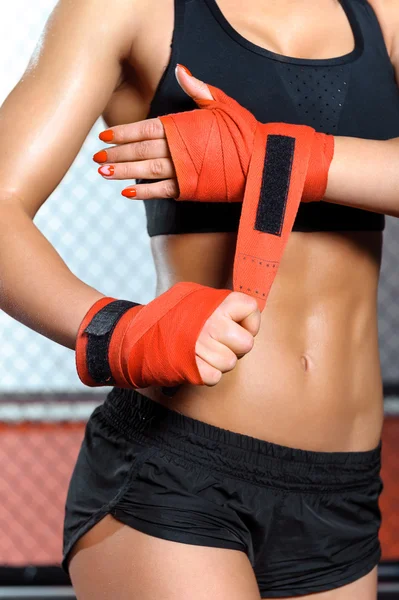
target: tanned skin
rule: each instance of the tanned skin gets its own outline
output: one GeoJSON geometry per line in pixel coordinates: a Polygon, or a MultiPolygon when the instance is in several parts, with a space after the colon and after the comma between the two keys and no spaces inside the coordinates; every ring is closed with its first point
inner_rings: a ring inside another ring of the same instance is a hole
{"type": "MultiPolygon", "coordinates": [[[[260,322],[252,299],[236,293],[226,300],[241,307],[247,317],[235,323],[230,306],[213,315],[213,337],[220,338],[222,359],[209,352],[201,364],[208,386],[183,386],[173,399],[166,398],[157,387],[141,390],[145,395],[186,415],[226,429],[284,445],[318,451],[360,451],[374,449],[380,440],[383,417],[383,399],[377,335],[377,290],[381,256],[381,232],[293,232],[260,322]]],[[[73,350],[79,324],[90,306],[103,294],[76,278],[32,221],[34,216],[64,176],[97,118],[102,114],[108,128],[145,120],[156,87],[169,60],[174,17],[173,0],[113,0],[61,0],[53,11],[26,72],[0,109],[0,132],[4,147],[0,168],[0,216],[7,225],[0,238],[1,308],[34,330],[73,350]]],[[[114,521],[109,515],[78,541],[69,567],[78,599],[167,600],[218,598],[233,600],[259,600],[259,594],[250,563],[243,552],[175,543],[149,536],[114,521]]],[[[351,52],[354,42],[351,29],[338,0],[254,0],[242,11],[242,0],[218,0],[219,7],[236,30],[256,44],[285,55],[310,58],[329,58],[351,52]]],[[[398,141],[382,142],[336,137],[336,149],[325,200],[399,216],[398,141]]],[[[157,273],[157,295],[179,281],[194,281],[216,287],[230,287],[236,233],[208,233],[156,236],[150,240],[157,273]]],[[[399,5],[397,0],[372,0],[381,25],[389,54],[397,72],[399,65],[398,35],[399,5]]],[[[301,598],[329,600],[376,599],[377,569],[346,587],[301,598]]],[[[129,178],[139,159],[132,143],[129,178]]],[[[205,345],[211,336],[209,325],[201,340],[205,345]]],[[[188,90],[191,84],[182,76],[181,84],[188,90]]],[[[142,197],[152,197],[147,188],[142,197]]]]}

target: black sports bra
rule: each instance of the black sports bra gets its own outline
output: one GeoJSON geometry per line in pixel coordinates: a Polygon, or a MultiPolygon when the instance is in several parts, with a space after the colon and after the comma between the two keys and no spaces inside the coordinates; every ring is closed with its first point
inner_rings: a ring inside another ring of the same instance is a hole
{"type": "MultiPolygon", "coordinates": [[[[160,81],[151,105],[148,118],[193,109],[197,106],[181,89],[175,78],[174,70],[177,62],[184,64],[199,78],[220,88],[252,112],[260,122],[283,122],[310,125],[318,131],[337,135],[382,140],[399,136],[399,92],[395,81],[393,69],[376,15],[366,0],[340,0],[354,33],[355,49],[342,57],[321,60],[292,58],[276,54],[256,45],[243,37],[230,25],[220,10],[216,0],[175,0],[175,20],[170,61],[160,81]]],[[[237,231],[242,204],[186,202],[169,199],[145,200],[148,234],[152,236],[166,234],[237,231]]],[[[300,205],[293,231],[383,230],[386,221],[383,215],[346,206],[322,202],[300,205]]],[[[142,179],[137,182],[151,181],[142,179]]]]}

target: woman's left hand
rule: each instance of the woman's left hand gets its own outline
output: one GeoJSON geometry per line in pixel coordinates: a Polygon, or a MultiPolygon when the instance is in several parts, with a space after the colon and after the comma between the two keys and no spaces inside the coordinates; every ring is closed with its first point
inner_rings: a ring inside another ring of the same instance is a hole
{"type": "MultiPolygon", "coordinates": [[[[139,184],[125,188],[121,193],[128,198],[146,199],[157,198],[177,198],[179,191],[175,171],[165,134],[163,125],[160,119],[154,118],[131,123],[115,126],[99,134],[100,140],[117,145],[98,152],[93,156],[93,160],[102,164],[98,171],[105,179],[156,179],[156,182],[149,184],[139,184]]],[[[208,86],[201,81],[193,77],[185,67],[178,65],[175,71],[176,77],[183,90],[194,99],[213,99],[208,86]]]]}

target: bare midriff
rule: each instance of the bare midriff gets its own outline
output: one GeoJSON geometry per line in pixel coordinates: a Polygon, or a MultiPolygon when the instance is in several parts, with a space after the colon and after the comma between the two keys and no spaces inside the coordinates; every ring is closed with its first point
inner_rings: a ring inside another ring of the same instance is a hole
{"type": "MultiPolygon", "coordinates": [[[[139,390],[149,398],[185,415],[225,429],[290,447],[319,451],[360,451],[374,449],[380,440],[383,416],[383,400],[377,332],[377,290],[380,262],[382,234],[378,232],[292,232],[266,306],[262,314],[261,327],[252,350],[238,361],[236,367],[214,387],[183,385],[173,397],[166,397],[158,387],[139,390]]],[[[231,289],[231,277],[236,235],[231,233],[207,233],[158,236],[152,238],[152,249],[158,276],[157,295],[179,281],[195,281],[205,285],[231,289]]]]}

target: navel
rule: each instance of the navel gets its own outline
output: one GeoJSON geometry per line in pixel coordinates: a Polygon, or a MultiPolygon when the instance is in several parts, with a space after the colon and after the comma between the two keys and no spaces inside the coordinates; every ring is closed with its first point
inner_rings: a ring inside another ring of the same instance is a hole
{"type": "Polygon", "coordinates": [[[303,370],[303,371],[307,372],[309,368],[309,362],[306,356],[304,355],[302,355],[300,361],[301,359],[301,366],[303,370]]]}

